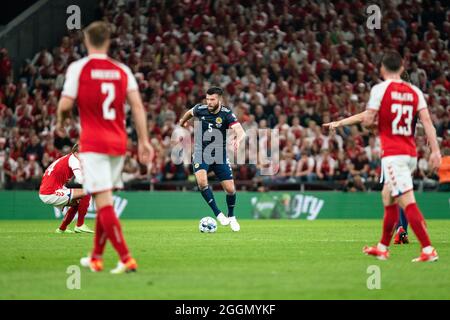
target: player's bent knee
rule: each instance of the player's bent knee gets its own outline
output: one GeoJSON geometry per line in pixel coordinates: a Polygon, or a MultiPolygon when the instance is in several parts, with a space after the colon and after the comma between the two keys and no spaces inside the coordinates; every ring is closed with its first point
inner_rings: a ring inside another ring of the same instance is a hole
{"type": "Polygon", "coordinates": [[[232,195],[236,193],[236,190],[234,184],[230,184],[232,185],[228,185],[224,186],[224,190],[228,195],[232,195]]]}
{"type": "Polygon", "coordinates": [[[235,188],[233,187],[229,188],[225,188],[225,193],[226,191],[227,195],[234,195],[236,192],[235,188]]]}

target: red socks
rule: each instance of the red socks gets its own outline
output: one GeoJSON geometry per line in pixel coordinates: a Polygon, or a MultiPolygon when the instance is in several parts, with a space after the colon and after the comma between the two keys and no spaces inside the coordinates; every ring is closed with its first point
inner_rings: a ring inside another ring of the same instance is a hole
{"type": "Polygon", "coordinates": [[[391,205],[385,207],[384,221],[383,224],[383,230],[382,237],[380,243],[386,246],[387,247],[389,246],[394,232],[394,230],[398,222],[399,216],[399,207],[396,203],[391,205]]]}
{"type": "Polygon", "coordinates": [[[91,195],[87,195],[82,198],[81,199],[78,205],[78,212],[77,227],[79,227],[83,225],[84,224],[84,220],[88,209],[91,197],[91,195]]]}
{"type": "Polygon", "coordinates": [[[107,238],[106,233],[105,233],[98,215],[97,213],[96,222],[96,228],[94,238],[94,249],[91,257],[94,259],[101,259],[103,254],[106,243],[107,238]]]}
{"type": "MultiPolygon", "coordinates": [[[[97,210],[96,225],[94,240],[94,249],[91,257],[94,259],[101,259],[103,254],[107,239],[109,239],[117,252],[122,262],[126,262],[130,258],[130,254],[124,238],[122,232],[120,223],[115,213],[113,206],[106,206],[97,210]]],[[[78,227],[84,224],[84,219],[88,209],[91,197],[89,194],[81,199],[78,205],[70,208],[67,212],[60,227],[61,231],[66,229],[73,219],[78,211],[78,218],[77,225],[78,227]]]]}
{"type": "Polygon", "coordinates": [[[65,216],[59,228],[59,229],[64,231],[66,230],[68,225],[71,223],[75,216],[77,212],[78,208],[77,206],[73,207],[70,207],[65,216]]]}
{"type": "MultiPolygon", "coordinates": [[[[412,203],[405,207],[405,214],[408,221],[410,225],[417,237],[423,248],[431,245],[430,241],[423,216],[418,207],[416,203],[412,203]]],[[[388,247],[390,244],[394,230],[397,224],[399,216],[399,208],[397,204],[395,204],[385,207],[385,213],[384,218],[382,239],[381,239],[380,243],[388,247]]]]}
{"type": "Polygon", "coordinates": [[[129,251],[122,233],[121,226],[119,221],[115,214],[113,206],[106,206],[99,209],[97,213],[97,217],[96,232],[94,242],[94,247],[93,258],[100,258],[103,252],[106,241],[106,238],[110,240],[113,246],[119,255],[121,261],[125,263],[130,257],[129,251]],[[103,242],[103,237],[105,238],[103,242]]]}
{"type": "Polygon", "coordinates": [[[430,241],[423,216],[416,203],[412,203],[405,207],[405,214],[408,221],[411,227],[416,235],[418,239],[421,244],[422,248],[432,245],[430,241]]]}
{"type": "Polygon", "coordinates": [[[84,220],[88,209],[91,197],[90,195],[86,195],[80,200],[78,205],[70,207],[65,216],[60,226],[60,230],[66,230],[68,225],[71,223],[78,211],[78,213],[77,228],[83,225],[84,224],[84,220]]]}

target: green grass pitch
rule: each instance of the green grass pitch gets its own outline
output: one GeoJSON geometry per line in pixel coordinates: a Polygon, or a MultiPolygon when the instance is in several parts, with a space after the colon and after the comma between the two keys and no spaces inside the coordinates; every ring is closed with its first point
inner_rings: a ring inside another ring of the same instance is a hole
{"type": "MultiPolygon", "coordinates": [[[[0,221],[0,299],[450,299],[450,274],[449,270],[450,254],[450,221],[432,220],[427,223],[431,238],[440,255],[440,260],[434,263],[416,264],[409,262],[419,254],[419,246],[413,234],[409,245],[392,246],[390,261],[380,261],[362,254],[362,245],[377,243],[381,230],[381,220],[320,220],[316,221],[296,220],[241,220],[241,232],[235,234],[227,227],[219,227],[216,234],[201,234],[197,229],[198,221],[190,220],[123,220],[123,226],[128,244],[139,265],[138,273],[111,276],[108,271],[116,265],[117,257],[108,243],[105,255],[105,271],[96,275],[85,269],[81,269],[81,290],[68,290],[66,284],[69,275],[65,272],[70,265],[78,265],[79,259],[92,249],[93,236],[86,234],[73,234],[61,235],[52,233],[58,225],[58,221],[0,221]],[[366,282],[371,275],[366,271],[370,265],[379,266],[381,273],[381,289],[368,290],[366,282]]],[[[88,224],[93,227],[91,219],[88,224]]]]}

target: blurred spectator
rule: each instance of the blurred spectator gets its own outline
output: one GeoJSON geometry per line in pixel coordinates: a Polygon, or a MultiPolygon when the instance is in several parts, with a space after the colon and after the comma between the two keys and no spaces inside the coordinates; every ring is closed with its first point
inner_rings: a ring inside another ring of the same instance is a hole
{"type": "Polygon", "coordinates": [[[336,162],[330,155],[328,150],[324,149],[321,153],[321,156],[318,158],[316,166],[316,174],[318,179],[321,180],[327,180],[329,181],[333,179],[335,171],[336,163],[336,162]]]}
{"type": "Polygon", "coordinates": [[[314,158],[307,153],[303,152],[300,159],[297,164],[296,172],[295,173],[295,177],[299,179],[300,182],[309,182],[313,181],[315,177],[315,173],[313,172],[315,165],[315,163],[314,158]]]}
{"type": "Polygon", "coordinates": [[[0,86],[3,86],[7,81],[7,80],[9,76],[10,78],[12,69],[11,60],[9,59],[8,52],[5,48],[0,48],[0,86]]]}
{"type": "Polygon", "coordinates": [[[297,167],[297,161],[293,158],[293,154],[291,153],[286,153],[282,158],[280,161],[280,169],[278,175],[280,177],[284,180],[295,176],[295,172],[297,167]]]}
{"type": "Polygon", "coordinates": [[[39,179],[42,175],[42,170],[36,160],[36,156],[31,154],[28,158],[28,162],[26,163],[24,167],[25,175],[26,180],[39,179]]]}
{"type": "Polygon", "coordinates": [[[44,151],[39,139],[37,135],[33,135],[31,138],[31,142],[30,143],[26,148],[24,154],[25,158],[30,159],[41,161],[43,154],[44,151]]]}
{"type": "Polygon", "coordinates": [[[351,192],[362,192],[366,191],[366,188],[364,184],[363,180],[360,175],[355,175],[357,176],[353,176],[353,178],[347,181],[345,187],[344,186],[344,191],[351,192]]]}
{"type": "Polygon", "coordinates": [[[449,192],[450,190],[450,148],[445,148],[444,147],[443,152],[442,162],[438,172],[439,178],[439,191],[445,192],[449,192]]]}

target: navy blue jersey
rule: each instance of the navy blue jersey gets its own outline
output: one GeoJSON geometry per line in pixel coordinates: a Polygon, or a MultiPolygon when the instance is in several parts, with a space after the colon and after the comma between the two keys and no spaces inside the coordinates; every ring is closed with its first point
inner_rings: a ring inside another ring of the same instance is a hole
{"type": "Polygon", "coordinates": [[[225,160],[226,158],[226,143],[227,129],[234,124],[237,123],[237,119],[230,109],[224,106],[221,106],[220,111],[215,114],[209,112],[207,105],[198,104],[193,107],[193,114],[201,123],[201,125],[198,132],[195,132],[195,136],[194,157],[201,162],[197,155],[203,154],[206,148],[206,153],[214,155],[215,154],[214,150],[221,149],[225,160]],[[212,149],[212,153],[208,151],[212,149]],[[201,133],[199,132],[201,127],[201,133]],[[222,139],[217,139],[218,137],[222,139]]]}

